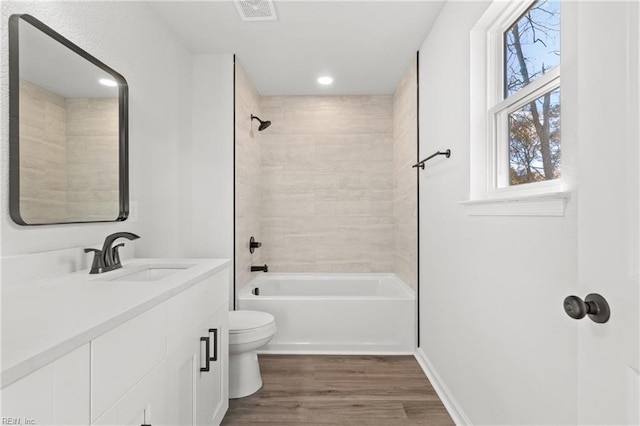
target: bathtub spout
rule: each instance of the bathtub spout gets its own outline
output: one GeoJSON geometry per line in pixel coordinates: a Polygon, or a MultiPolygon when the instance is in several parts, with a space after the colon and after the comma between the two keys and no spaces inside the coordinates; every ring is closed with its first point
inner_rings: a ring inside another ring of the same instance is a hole
{"type": "Polygon", "coordinates": [[[265,264],[264,266],[251,266],[251,272],[255,272],[259,271],[268,272],[268,265],[265,264]]]}

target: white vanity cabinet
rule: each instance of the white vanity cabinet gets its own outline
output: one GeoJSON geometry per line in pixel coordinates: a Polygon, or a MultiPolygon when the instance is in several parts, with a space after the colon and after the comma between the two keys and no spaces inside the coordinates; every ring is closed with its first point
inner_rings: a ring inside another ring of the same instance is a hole
{"type": "Polygon", "coordinates": [[[228,285],[228,271],[217,274],[168,301],[167,312],[167,335],[169,386],[169,399],[172,403],[168,413],[168,423],[183,425],[215,425],[220,423],[228,407],[228,285]]]}
{"type": "MultiPolygon", "coordinates": [[[[2,388],[2,418],[15,418],[14,424],[22,424],[93,425],[219,425],[228,407],[228,327],[229,275],[228,261],[220,262],[213,274],[206,269],[173,286],[166,282],[167,291],[151,298],[141,293],[143,284],[132,282],[136,287],[112,298],[126,298],[137,292],[142,304],[132,304],[118,316],[113,327],[97,324],[94,336],[85,340],[82,346],[56,358],[24,375],[2,388]]],[[[31,362],[25,361],[13,368],[26,369],[31,362]]],[[[3,381],[15,373],[3,369],[3,381]]],[[[97,285],[103,291],[109,284],[97,285]]],[[[164,285],[158,280],[152,286],[164,285]]],[[[120,285],[126,291],[128,282],[120,285]]]]}
{"type": "Polygon", "coordinates": [[[29,424],[87,425],[90,421],[90,355],[89,342],[79,348],[2,389],[2,412],[3,424],[11,424],[29,424]]]}
{"type": "Polygon", "coordinates": [[[217,313],[209,318],[202,332],[210,334],[210,360],[207,372],[204,364],[205,370],[198,370],[196,393],[196,425],[219,425],[223,418],[228,408],[228,308],[227,303],[218,309],[217,313]]]}
{"type": "Polygon", "coordinates": [[[144,424],[163,423],[165,417],[161,413],[167,401],[159,391],[164,387],[166,393],[166,373],[160,365],[166,358],[166,302],[141,314],[99,337],[91,341],[91,420],[97,424],[144,424]],[[160,403],[158,407],[148,407],[152,401],[160,403]]]}
{"type": "Polygon", "coordinates": [[[95,425],[106,426],[120,425],[124,426],[145,425],[162,425],[167,424],[167,406],[169,402],[167,398],[167,378],[166,363],[164,360],[128,391],[96,421],[91,424],[95,425]]]}

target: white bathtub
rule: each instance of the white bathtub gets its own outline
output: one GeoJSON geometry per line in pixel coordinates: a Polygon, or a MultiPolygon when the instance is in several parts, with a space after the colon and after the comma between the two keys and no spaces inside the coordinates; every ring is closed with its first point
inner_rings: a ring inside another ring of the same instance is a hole
{"type": "Polygon", "coordinates": [[[413,354],[415,350],[416,330],[416,303],[414,291],[394,274],[369,274],[267,273],[259,276],[250,282],[238,292],[238,309],[266,311],[275,316],[277,331],[272,340],[259,353],[339,354],[413,354]],[[259,295],[254,294],[257,287],[259,295]]]}

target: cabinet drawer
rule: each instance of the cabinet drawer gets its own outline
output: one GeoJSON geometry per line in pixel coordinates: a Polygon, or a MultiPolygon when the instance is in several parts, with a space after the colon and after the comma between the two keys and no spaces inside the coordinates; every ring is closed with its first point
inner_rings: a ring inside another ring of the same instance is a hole
{"type": "Polygon", "coordinates": [[[166,303],[163,303],[121,325],[91,342],[91,353],[92,357],[91,368],[92,373],[91,388],[91,420],[94,421],[110,407],[124,394],[166,357],[166,303]]]}
{"type": "Polygon", "coordinates": [[[2,424],[10,424],[12,420],[16,424],[26,424],[29,419],[36,424],[85,425],[89,422],[89,391],[90,387],[89,370],[89,343],[81,347],[23,378],[2,389],[2,424]]]}

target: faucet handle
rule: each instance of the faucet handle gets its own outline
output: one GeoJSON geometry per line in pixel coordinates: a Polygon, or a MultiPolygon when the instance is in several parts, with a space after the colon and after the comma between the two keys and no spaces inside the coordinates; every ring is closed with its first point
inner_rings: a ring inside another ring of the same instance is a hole
{"type": "Polygon", "coordinates": [[[90,274],[96,274],[101,273],[103,268],[104,268],[103,255],[102,251],[98,249],[89,248],[85,248],[84,251],[86,253],[94,252],[94,256],[91,267],[90,274]]]}
{"type": "Polygon", "coordinates": [[[121,267],[121,262],[119,254],[119,248],[124,246],[126,244],[122,243],[118,244],[112,248],[112,259],[113,257],[115,267],[117,268],[121,267]]]}
{"type": "Polygon", "coordinates": [[[255,239],[252,235],[250,238],[249,249],[250,247],[250,253],[253,253],[255,249],[256,248],[260,248],[262,245],[262,243],[255,240],[255,239]]]}

